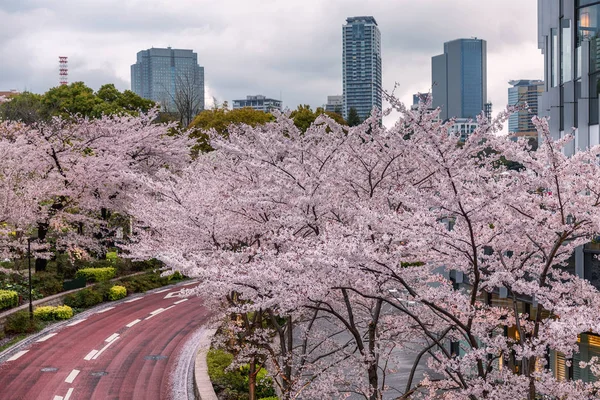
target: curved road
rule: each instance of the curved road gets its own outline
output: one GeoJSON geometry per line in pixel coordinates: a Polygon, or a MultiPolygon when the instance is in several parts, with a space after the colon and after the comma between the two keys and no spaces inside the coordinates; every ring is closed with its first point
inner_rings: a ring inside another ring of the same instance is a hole
{"type": "Polygon", "coordinates": [[[209,311],[203,307],[201,299],[195,296],[186,298],[178,297],[181,286],[140,296],[112,306],[86,313],[36,337],[31,343],[14,350],[0,359],[0,399],[5,400],[68,400],[91,399],[112,400],[141,399],[145,400],[160,399],[180,400],[181,395],[174,395],[173,387],[182,384],[175,381],[190,378],[174,371],[187,371],[187,366],[181,366],[179,360],[191,354],[189,341],[195,337],[209,318],[209,311]]]}

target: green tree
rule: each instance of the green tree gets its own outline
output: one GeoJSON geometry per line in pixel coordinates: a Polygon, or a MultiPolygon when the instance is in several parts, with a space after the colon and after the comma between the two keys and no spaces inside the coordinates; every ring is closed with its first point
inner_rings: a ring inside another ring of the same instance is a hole
{"type": "Polygon", "coordinates": [[[302,132],[306,132],[306,131],[314,122],[319,115],[324,114],[328,116],[334,120],[338,123],[342,125],[347,125],[346,121],[344,120],[342,116],[336,113],[332,112],[325,111],[322,107],[319,107],[313,112],[309,105],[299,105],[298,108],[290,113],[290,118],[292,118],[295,124],[302,132]]]}
{"type": "Polygon", "coordinates": [[[14,96],[11,101],[0,105],[0,118],[7,120],[17,120],[29,124],[50,119],[55,116],[68,118],[76,114],[86,117],[99,118],[103,115],[119,115],[123,114],[136,115],[139,111],[146,112],[155,106],[155,102],[143,98],[129,90],[121,92],[112,84],[105,84],[96,93],[82,82],[76,82],[69,85],[58,86],[51,89],[43,95],[39,95],[27,92],[14,96]]]}
{"type": "Polygon", "coordinates": [[[42,101],[41,103],[42,96],[40,95],[29,92],[25,92],[11,97],[11,101],[1,104],[0,105],[0,119],[16,121],[21,121],[27,124],[31,124],[39,121],[45,118],[43,111],[42,101]]]}
{"type": "Polygon", "coordinates": [[[360,117],[357,112],[357,110],[353,107],[349,109],[347,122],[349,126],[356,126],[360,125],[361,121],[360,117]]]}
{"type": "Polygon", "coordinates": [[[216,106],[209,110],[205,110],[199,113],[189,126],[190,137],[198,140],[192,151],[196,152],[207,152],[212,150],[208,142],[208,136],[206,132],[211,129],[215,129],[220,134],[224,136],[228,136],[228,129],[230,125],[246,124],[253,127],[274,121],[274,117],[270,114],[247,107],[233,110],[228,110],[226,104],[220,107],[216,106]]]}

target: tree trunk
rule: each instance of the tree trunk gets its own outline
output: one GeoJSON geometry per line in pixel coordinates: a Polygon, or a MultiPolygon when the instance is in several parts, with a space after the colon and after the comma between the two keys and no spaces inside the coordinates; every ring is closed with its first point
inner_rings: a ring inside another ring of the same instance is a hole
{"type": "Polygon", "coordinates": [[[369,384],[371,391],[371,395],[369,396],[369,400],[380,400],[378,388],[378,366],[376,362],[371,362],[368,368],[368,372],[369,384]]]}
{"type": "Polygon", "coordinates": [[[255,358],[250,362],[249,375],[249,400],[256,400],[256,377],[257,375],[255,358]]]}

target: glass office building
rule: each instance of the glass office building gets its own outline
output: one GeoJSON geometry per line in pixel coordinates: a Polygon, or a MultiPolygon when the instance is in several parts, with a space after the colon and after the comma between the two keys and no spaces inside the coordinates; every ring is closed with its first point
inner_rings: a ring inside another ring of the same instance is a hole
{"type": "Polygon", "coordinates": [[[185,96],[197,98],[196,103],[200,111],[204,109],[204,68],[198,65],[198,58],[196,53],[191,50],[175,49],[169,48],[153,48],[137,52],[137,62],[131,66],[131,81],[132,91],[144,98],[160,103],[163,108],[169,111],[176,111],[173,102],[177,92],[185,90],[185,96]]]}
{"type": "MultiPolygon", "coordinates": [[[[600,114],[600,0],[538,0],[538,46],[544,56],[544,73],[545,77],[544,90],[539,99],[538,112],[540,116],[550,117],[549,126],[551,136],[556,139],[563,137],[568,134],[574,134],[574,140],[569,143],[564,151],[568,155],[572,155],[581,150],[600,144],[599,118],[600,114]]],[[[594,356],[600,356],[600,336],[595,332],[580,335],[579,347],[580,353],[574,355],[573,363],[567,363],[563,354],[554,352],[551,356],[551,364],[557,379],[571,378],[594,382],[595,378],[590,372],[588,368],[580,368],[578,361],[587,361],[594,356]]],[[[568,271],[588,280],[591,284],[600,289],[600,244],[596,241],[577,248],[566,266],[568,271]]]]}
{"type": "Polygon", "coordinates": [[[544,90],[544,81],[540,80],[522,80],[512,80],[508,82],[511,86],[508,90],[508,106],[514,106],[526,103],[528,108],[513,114],[509,117],[508,130],[518,136],[537,136],[537,131],[531,119],[538,114],[538,98],[544,90]]]}
{"type": "Polygon", "coordinates": [[[599,118],[600,114],[600,1],[584,0],[566,0],[544,1],[538,0],[538,46],[544,55],[544,66],[545,82],[544,91],[540,99],[539,115],[549,117],[550,132],[555,139],[571,133],[575,134],[575,139],[566,150],[567,154],[574,154],[577,150],[600,144],[599,118]]]}
{"type": "Polygon", "coordinates": [[[444,120],[452,118],[469,118],[474,119],[484,111],[487,97],[487,58],[486,41],[475,38],[470,39],[459,39],[444,43],[444,53],[436,56],[432,57],[432,104],[434,108],[441,107],[440,119],[444,120]]]}
{"type": "Polygon", "coordinates": [[[342,30],[343,36],[343,54],[342,58],[343,74],[343,117],[347,119],[349,110],[355,108],[361,120],[367,119],[373,108],[382,109],[382,71],[381,48],[381,35],[376,20],[371,16],[348,17],[342,30]]]}

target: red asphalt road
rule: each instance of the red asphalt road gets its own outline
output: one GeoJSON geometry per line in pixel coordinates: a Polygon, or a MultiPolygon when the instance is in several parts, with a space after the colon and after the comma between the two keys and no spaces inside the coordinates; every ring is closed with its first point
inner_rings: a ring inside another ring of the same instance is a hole
{"type": "Polygon", "coordinates": [[[147,294],[138,301],[120,303],[113,309],[100,313],[90,314],[85,320],[74,326],[64,326],[52,332],[57,334],[42,342],[35,342],[18,350],[28,350],[17,359],[0,363],[0,400],[84,400],[93,399],[106,400],[135,400],[170,399],[170,376],[176,365],[181,348],[193,333],[208,320],[209,312],[203,306],[200,298],[193,296],[182,302],[180,297],[163,298],[170,293],[178,292],[182,287],[176,287],[161,293],[147,294]],[[93,350],[99,351],[108,345],[95,359],[85,360],[94,355],[93,350]],[[142,321],[126,327],[137,319],[142,321]],[[151,315],[161,308],[166,310],[151,315]]]}

